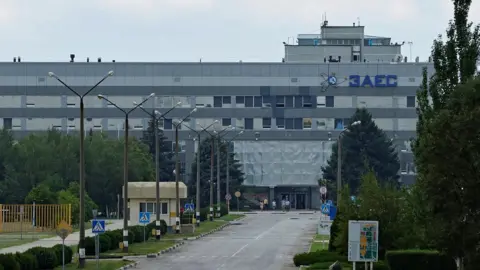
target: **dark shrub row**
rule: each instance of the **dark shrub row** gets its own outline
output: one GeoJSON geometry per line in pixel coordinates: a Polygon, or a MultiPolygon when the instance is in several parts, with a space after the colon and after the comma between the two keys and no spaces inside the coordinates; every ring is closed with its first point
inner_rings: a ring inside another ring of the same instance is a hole
{"type": "MultiPolygon", "coordinates": [[[[35,247],[30,249],[22,253],[10,254],[0,254],[0,270],[42,270],[53,269],[58,266],[62,266],[62,245],[57,245],[51,248],[35,247]]],[[[72,250],[69,246],[65,246],[65,264],[71,263],[73,254],[72,250]]]]}
{"type": "MultiPolygon", "coordinates": [[[[303,265],[307,265],[311,267],[308,269],[329,269],[330,265],[331,265],[337,261],[344,265],[352,265],[348,261],[346,256],[339,254],[335,252],[330,252],[326,250],[311,252],[296,254],[293,259],[295,265],[298,266],[303,265]]],[[[389,269],[387,264],[381,261],[374,263],[374,270],[387,270],[389,269]]],[[[368,270],[364,268],[364,263],[357,263],[356,268],[358,270],[368,270]]]]}
{"type": "MultiPolygon", "coordinates": [[[[107,231],[99,236],[100,248],[100,252],[105,252],[119,248],[119,244],[123,242],[123,229],[119,229],[115,230],[107,231]]],[[[140,243],[144,241],[144,229],[145,231],[145,240],[148,240],[152,235],[152,230],[156,230],[155,220],[146,226],[141,225],[131,226],[129,228],[129,243],[140,243]]],[[[85,237],[85,252],[87,256],[95,256],[95,237],[85,237]]],[[[161,234],[165,235],[167,231],[167,226],[165,221],[161,219],[161,234]]]]}
{"type": "MultiPolygon", "coordinates": [[[[201,221],[205,221],[208,220],[210,212],[210,207],[200,208],[200,213],[201,221]]],[[[226,204],[221,204],[220,207],[220,216],[223,216],[228,214],[228,209],[226,204]]],[[[217,211],[217,206],[214,206],[214,217],[216,217],[218,210],[217,211]]]]}
{"type": "Polygon", "coordinates": [[[386,259],[391,270],[402,270],[406,269],[411,270],[457,270],[456,264],[453,258],[447,256],[436,251],[426,250],[398,250],[396,251],[390,251],[386,253],[386,259]]]}

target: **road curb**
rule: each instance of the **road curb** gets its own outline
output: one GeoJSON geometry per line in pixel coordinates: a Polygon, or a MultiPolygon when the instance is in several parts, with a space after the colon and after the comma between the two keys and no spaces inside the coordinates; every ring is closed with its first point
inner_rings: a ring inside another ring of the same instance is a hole
{"type": "Polygon", "coordinates": [[[155,258],[163,254],[165,254],[173,251],[179,248],[186,243],[182,241],[183,242],[180,242],[171,247],[168,248],[160,251],[159,252],[146,255],[147,258],[155,258]]]}
{"type": "Polygon", "coordinates": [[[239,221],[245,218],[246,218],[246,216],[242,216],[244,217],[239,218],[222,225],[219,227],[208,232],[195,237],[184,238],[184,240],[188,240],[191,241],[199,239],[209,235],[218,231],[222,230],[226,227],[231,225],[231,222],[234,222],[239,221]]]}
{"type": "Polygon", "coordinates": [[[138,261],[134,261],[133,263],[126,265],[117,269],[118,270],[123,270],[132,268],[136,268],[136,267],[139,263],[138,261]]]}

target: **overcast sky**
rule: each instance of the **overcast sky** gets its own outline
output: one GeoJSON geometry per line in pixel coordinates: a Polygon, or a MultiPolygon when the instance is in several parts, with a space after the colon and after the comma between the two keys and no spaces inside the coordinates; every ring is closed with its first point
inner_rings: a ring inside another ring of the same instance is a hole
{"type": "MultiPolygon", "coordinates": [[[[440,33],[444,33],[452,13],[451,0],[249,0],[37,0],[0,0],[0,61],[11,61],[14,56],[22,56],[23,61],[68,61],[71,53],[77,54],[76,61],[84,61],[88,56],[92,60],[100,56],[106,61],[165,61],[198,62],[201,57],[204,62],[257,61],[280,61],[284,53],[282,42],[298,34],[318,33],[322,19],[322,14],[326,12],[329,25],[351,25],[359,18],[368,35],[391,36],[393,42],[413,41],[412,54],[424,60],[428,57],[433,39],[440,33]]],[[[480,1],[473,1],[470,18],[480,20],[480,1]]],[[[409,45],[404,45],[403,54],[409,57],[409,45]]]]}

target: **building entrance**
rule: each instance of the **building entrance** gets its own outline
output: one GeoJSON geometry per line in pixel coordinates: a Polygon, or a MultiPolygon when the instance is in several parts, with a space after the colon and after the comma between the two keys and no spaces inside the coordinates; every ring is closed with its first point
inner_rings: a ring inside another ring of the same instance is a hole
{"type": "Polygon", "coordinates": [[[306,209],[306,194],[302,193],[298,194],[296,194],[296,202],[295,209],[306,209]]]}

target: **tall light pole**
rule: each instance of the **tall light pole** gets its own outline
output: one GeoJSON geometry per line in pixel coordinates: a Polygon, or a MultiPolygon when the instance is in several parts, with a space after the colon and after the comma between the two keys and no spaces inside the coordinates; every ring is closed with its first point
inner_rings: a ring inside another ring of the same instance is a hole
{"type": "MultiPolygon", "coordinates": [[[[339,204],[341,195],[342,181],[342,145],[341,140],[344,133],[349,131],[349,129],[348,128],[341,131],[337,140],[337,207],[339,204]]],[[[361,124],[361,121],[354,121],[350,126],[350,128],[361,124]]]]}
{"type": "Polygon", "coordinates": [[[217,159],[216,157],[217,165],[217,192],[217,217],[220,217],[221,203],[221,196],[220,177],[220,143],[222,137],[224,137],[220,134],[225,133],[224,136],[229,131],[235,129],[235,128],[230,125],[228,127],[219,132],[214,131],[214,132],[217,136],[217,141],[216,139],[217,145],[216,151],[217,159]]]}
{"type": "Polygon", "coordinates": [[[194,108],[187,116],[177,123],[175,125],[175,151],[176,155],[175,170],[175,178],[176,186],[175,184],[176,196],[176,226],[175,230],[176,234],[180,234],[180,207],[179,188],[180,170],[179,149],[179,129],[182,124],[186,119],[190,118],[191,115],[197,111],[197,108],[194,108]]]}
{"type": "Polygon", "coordinates": [[[227,148],[226,149],[226,159],[227,157],[226,164],[226,195],[230,195],[230,199],[226,199],[227,205],[227,210],[229,214],[230,208],[230,201],[231,197],[229,185],[230,179],[230,156],[229,151],[230,143],[235,140],[235,138],[239,136],[245,132],[242,130],[229,140],[226,141],[227,148]]]}
{"type": "MultiPolygon", "coordinates": [[[[156,181],[156,221],[156,240],[160,240],[161,233],[160,212],[160,163],[159,157],[160,155],[159,132],[158,122],[160,118],[165,118],[167,114],[177,107],[181,105],[181,102],[178,102],[175,106],[171,108],[163,114],[155,110],[151,113],[141,106],[139,108],[151,117],[154,121],[153,125],[155,138],[155,161],[156,167],[155,165],[156,181]]],[[[138,105],[137,102],[133,102],[134,106],[138,105]]],[[[155,108],[155,104],[153,107],[155,108]]]]}
{"type": "Polygon", "coordinates": [[[125,117],[124,138],[124,158],[123,162],[124,170],[124,192],[123,205],[124,209],[123,222],[123,253],[128,253],[128,222],[129,218],[128,201],[128,150],[129,128],[129,117],[130,113],[141,106],[156,94],[152,93],[144,100],[129,110],[122,109],[118,105],[114,103],[104,96],[100,94],[97,98],[105,100],[109,104],[113,106],[119,110],[124,113],[125,117]]]}
{"type": "Polygon", "coordinates": [[[85,164],[84,141],[85,134],[84,121],[84,97],[90,93],[98,86],[110,76],[113,76],[114,72],[110,70],[105,76],[86,92],[84,94],[80,94],[69,86],[54,73],[52,72],[48,72],[48,76],[55,79],[68,89],[80,99],[80,140],[79,175],[80,202],[79,203],[79,225],[80,229],[79,234],[79,245],[78,249],[79,255],[79,267],[84,269],[85,263],[85,164]]]}
{"type": "Polygon", "coordinates": [[[198,131],[186,125],[183,125],[186,127],[195,133],[196,133],[197,137],[198,144],[197,144],[196,165],[196,223],[197,227],[200,226],[200,207],[201,203],[200,198],[200,156],[201,136],[202,132],[208,132],[207,130],[212,126],[219,122],[216,119],[213,123],[206,127],[201,129],[202,130],[198,131]]]}

